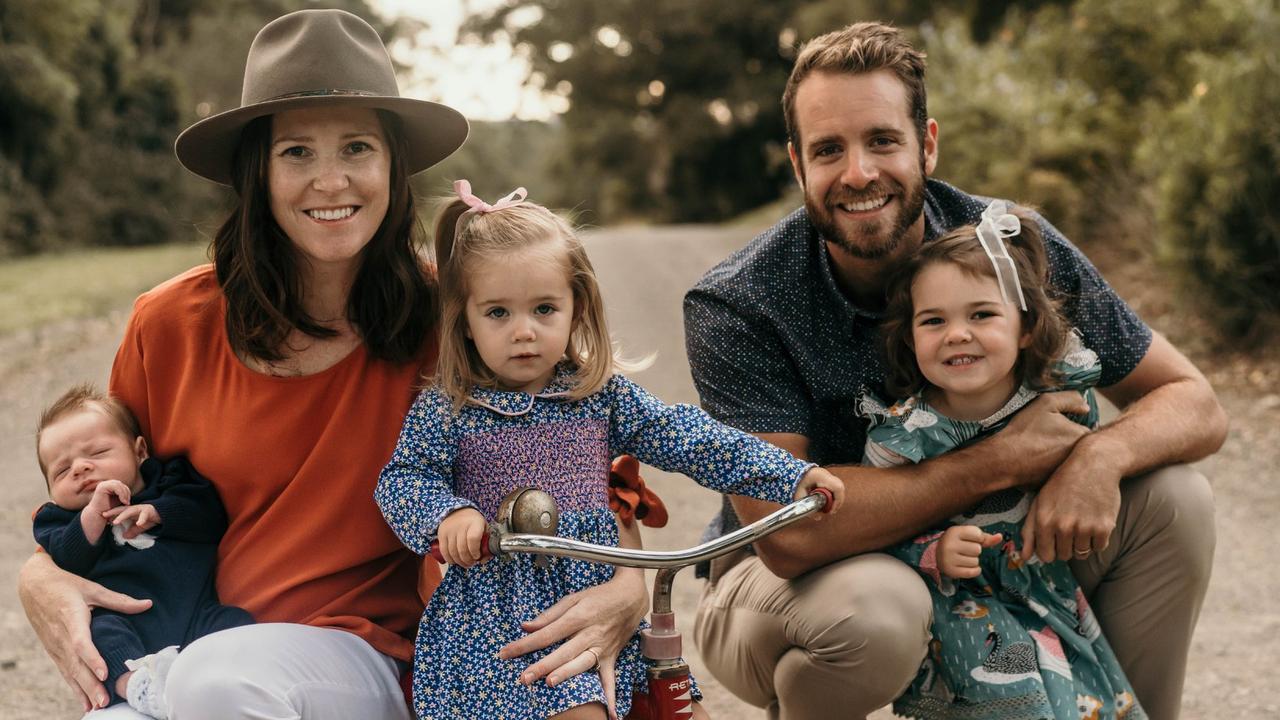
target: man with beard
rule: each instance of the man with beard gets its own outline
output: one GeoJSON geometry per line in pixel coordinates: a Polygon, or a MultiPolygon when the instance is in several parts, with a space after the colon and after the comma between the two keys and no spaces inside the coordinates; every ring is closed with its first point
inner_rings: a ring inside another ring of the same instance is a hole
{"type": "MultiPolygon", "coordinates": [[[[1092,434],[1063,415],[1087,410],[1077,393],[1047,393],[1020,412],[1003,432],[934,460],[893,470],[859,467],[867,427],[855,404],[862,394],[883,389],[877,328],[885,302],[882,283],[889,265],[953,228],[977,222],[988,201],[931,178],[938,161],[940,127],[926,112],[923,57],[892,27],[864,22],[813,40],[801,51],[784,93],[790,156],[806,204],[710,271],[685,297],[686,348],[703,405],[714,416],[835,471],[849,487],[845,509],[827,522],[800,524],[755,545],[755,554],[716,564],[701,601],[696,636],[708,668],[734,693],[778,718],[859,718],[893,700],[914,678],[927,651],[931,610],[927,588],[910,567],[875,550],[917,535],[998,490],[1018,486],[1040,487],[1024,533],[1024,553],[1045,561],[1068,560],[1149,715],[1156,718],[1177,718],[1189,644],[1210,574],[1214,542],[1212,495],[1205,477],[1184,464],[1214,452],[1225,438],[1226,418],[1204,376],[1159,334],[1153,333],[1110,288],[1087,259],[1052,226],[1040,218],[1052,277],[1067,315],[1103,361],[1102,392],[1122,410],[1117,418],[1092,434]]],[[[712,528],[716,534],[761,517],[777,506],[735,496],[712,528]]]]}

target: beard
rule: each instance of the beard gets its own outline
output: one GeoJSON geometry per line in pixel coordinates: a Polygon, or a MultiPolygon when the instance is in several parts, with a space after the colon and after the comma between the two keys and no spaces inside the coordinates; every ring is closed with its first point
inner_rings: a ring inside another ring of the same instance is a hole
{"type": "Polygon", "coordinates": [[[876,260],[891,256],[901,245],[909,230],[920,217],[923,209],[925,184],[923,165],[909,188],[891,179],[874,181],[861,191],[842,184],[832,186],[820,203],[806,191],[805,196],[805,208],[811,222],[823,238],[834,243],[853,257],[866,260],[876,260]],[[892,195],[900,200],[897,214],[892,217],[856,223],[851,227],[836,224],[835,215],[840,204],[851,204],[882,197],[892,195]]]}

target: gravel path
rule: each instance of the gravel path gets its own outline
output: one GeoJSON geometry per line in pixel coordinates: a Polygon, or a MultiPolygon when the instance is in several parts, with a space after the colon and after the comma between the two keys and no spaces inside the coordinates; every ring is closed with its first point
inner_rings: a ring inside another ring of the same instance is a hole
{"type": "MultiPolygon", "coordinates": [[[[1275,480],[1280,461],[1280,355],[1273,350],[1263,359],[1196,354],[1197,363],[1208,370],[1233,421],[1229,438],[1221,453],[1200,465],[1214,482],[1217,500],[1218,540],[1215,573],[1193,648],[1183,718],[1280,718],[1280,648],[1265,639],[1280,630],[1280,571],[1270,563],[1269,520],[1280,516],[1280,491],[1275,480]]],[[[128,305],[96,319],[65,323],[39,331],[0,336],[0,481],[11,500],[0,512],[0,580],[8,590],[0,595],[0,719],[77,717],[78,711],[27,624],[13,589],[17,570],[31,550],[30,512],[47,498],[33,456],[33,426],[40,408],[71,383],[84,380],[105,381],[128,305]]],[[[655,365],[633,377],[668,402],[696,402],[684,357],[679,303],[683,292],[703,271],[749,238],[750,230],[693,227],[619,228],[594,232],[587,243],[603,281],[615,335],[633,358],[657,352],[655,365]]],[[[670,548],[692,545],[718,504],[717,496],[687,481],[651,471],[651,479],[674,512],[670,527],[646,536],[649,547],[670,548]]],[[[1113,281],[1152,323],[1181,343],[1194,339],[1194,330],[1170,312],[1168,300],[1122,258],[1094,258],[1103,269],[1122,268],[1113,281]]],[[[705,671],[699,674],[714,717],[760,720],[765,714],[728,696],[705,671]]],[[[681,627],[690,634],[699,582],[689,573],[675,582],[675,602],[681,627]]],[[[685,643],[696,673],[701,666],[692,642],[685,643]]],[[[876,718],[892,717],[884,710],[876,718]]]]}

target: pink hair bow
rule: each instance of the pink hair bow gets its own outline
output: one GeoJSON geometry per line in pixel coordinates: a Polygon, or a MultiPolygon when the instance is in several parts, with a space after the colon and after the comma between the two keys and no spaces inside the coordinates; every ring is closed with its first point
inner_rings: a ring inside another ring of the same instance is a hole
{"type": "Polygon", "coordinates": [[[523,187],[519,187],[506,196],[491,204],[485,202],[472,193],[471,184],[464,179],[454,181],[453,187],[458,197],[470,208],[467,212],[480,214],[498,211],[518,205],[527,198],[527,190],[523,187]]]}

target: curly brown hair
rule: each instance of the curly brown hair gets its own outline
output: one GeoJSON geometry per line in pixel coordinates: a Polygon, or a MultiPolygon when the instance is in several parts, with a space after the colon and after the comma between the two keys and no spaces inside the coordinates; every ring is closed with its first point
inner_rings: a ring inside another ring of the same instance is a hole
{"type": "MultiPolygon", "coordinates": [[[[950,263],[973,277],[995,277],[995,270],[977,238],[975,225],[965,225],[923,246],[918,252],[897,264],[890,272],[886,284],[887,305],[886,318],[881,327],[882,347],[886,370],[885,388],[892,398],[910,397],[929,386],[918,365],[913,344],[913,315],[912,288],[918,273],[936,263],[950,263]]],[[[1058,378],[1052,364],[1062,356],[1069,326],[1061,311],[1061,302],[1050,294],[1047,259],[1038,218],[1029,208],[1014,206],[1008,211],[1019,218],[1022,231],[1004,241],[1016,266],[1028,309],[1021,314],[1023,332],[1030,335],[1030,342],[1020,353],[1016,371],[1021,382],[1038,389],[1051,387],[1058,378]]]]}

